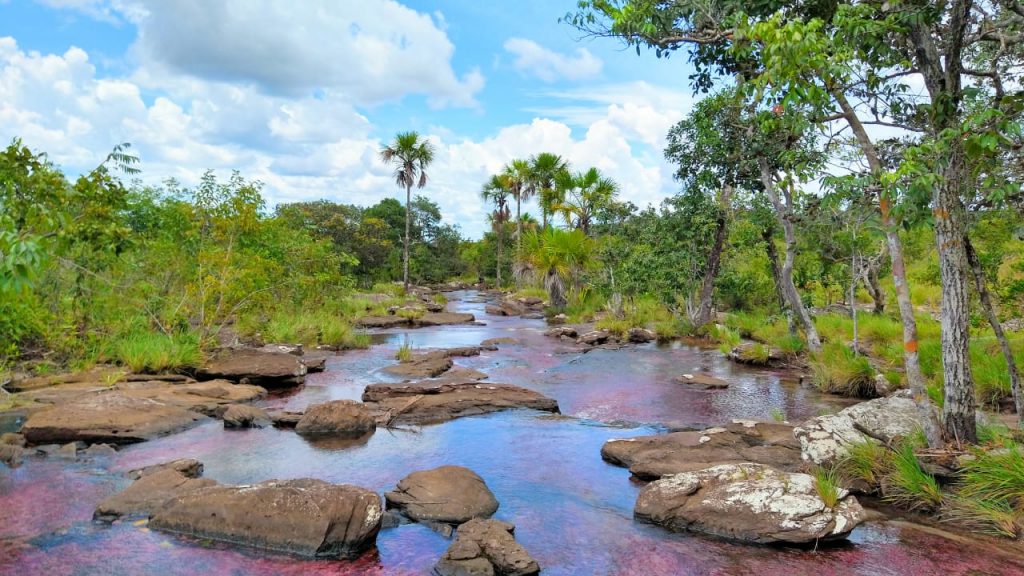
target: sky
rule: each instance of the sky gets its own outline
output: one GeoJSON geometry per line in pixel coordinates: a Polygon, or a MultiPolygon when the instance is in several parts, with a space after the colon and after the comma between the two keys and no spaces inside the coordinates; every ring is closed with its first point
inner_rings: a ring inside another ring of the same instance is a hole
{"type": "Polygon", "coordinates": [[[405,198],[377,153],[396,133],[413,129],[433,141],[437,152],[423,193],[438,203],[447,222],[459,225],[466,236],[479,237],[485,228],[487,208],[478,197],[483,182],[510,160],[548,151],[563,155],[577,170],[596,166],[620,184],[620,198],[642,206],[658,203],[678,189],[662,153],[668,129],[687,114],[694,101],[685,57],[659,61],[652,53],[628,50],[612,39],[587,39],[558,19],[574,8],[577,0],[403,0],[0,0],[0,140],[5,144],[18,136],[32,149],[45,153],[71,176],[96,167],[117,143],[129,142],[141,160],[142,181],[157,184],[171,177],[191,185],[209,168],[226,177],[232,169],[263,183],[268,204],[321,199],[367,206],[387,197],[405,198]]]}

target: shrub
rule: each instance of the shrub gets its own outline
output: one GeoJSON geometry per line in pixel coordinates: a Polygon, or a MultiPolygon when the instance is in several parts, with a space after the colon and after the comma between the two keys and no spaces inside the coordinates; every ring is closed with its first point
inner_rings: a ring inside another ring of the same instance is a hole
{"type": "Polygon", "coordinates": [[[875,379],[875,371],[866,357],[858,355],[843,344],[831,342],[824,345],[822,351],[811,359],[810,364],[814,384],[822,391],[857,398],[870,398],[876,396],[875,379]]]}
{"type": "Polygon", "coordinates": [[[109,343],[106,358],[125,366],[134,372],[153,373],[179,370],[198,366],[202,361],[198,335],[192,332],[165,334],[154,332],[133,332],[115,339],[109,343]]]}

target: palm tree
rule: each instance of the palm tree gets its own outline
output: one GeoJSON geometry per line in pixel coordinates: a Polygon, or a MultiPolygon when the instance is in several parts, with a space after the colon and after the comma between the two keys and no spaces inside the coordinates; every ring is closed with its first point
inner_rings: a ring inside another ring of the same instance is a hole
{"type": "Polygon", "coordinates": [[[391,144],[381,149],[380,154],[382,161],[395,167],[395,181],[398,186],[406,190],[405,233],[403,251],[403,281],[405,289],[409,290],[409,268],[411,213],[411,190],[414,185],[421,189],[427,184],[428,178],[425,170],[434,159],[434,147],[429,141],[422,139],[416,131],[398,133],[391,144]]]}
{"type": "Polygon", "coordinates": [[[542,228],[546,229],[548,225],[548,216],[553,212],[552,208],[563,200],[558,196],[555,184],[556,176],[568,170],[568,163],[557,154],[545,152],[535,155],[530,161],[530,171],[531,189],[538,197],[542,215],[542,228]]]}
{"type": "Polygon", "coordinates": [[[594,249],[594,240],[590,239],[582,230],[565,230],[549,228],[540,232],[532,232],[526,236],[523,251],[531,266],[539,276],[548,293],[550,306],[561,308],[567,304],[568,287],[573,292],[579,291],[580,274],[592,264],[594,249]]]}
{"type": "Polygon", "coordinates": [[[562,199],[555,207],[555,211],[561,214],[569,227],[581,230],[589,236],[591,223],[596,213],[601,209],[609,205],[615,198],[618,192],[618,185],[612,180],[603,176],[597,168],[591,168],[585,172],[578,172],[574,173],[564,172],[558,175],[555,180],[555,184],[562,199]]]}
{"type": "Polygon", "coordinates": [[[497,238],[496,277],[496,285],[500,288],[502,284],[501,270],[504,247],[504,235],[506,224],[511,217],[508,205],[508,200],[512,193],[509,187],[509,180],[503,175],[493,175],[481,190],[481,199],[494,205],[494,211],[488,216],[497,238]]]}
{"type": "Polygon", "coordinates": [[[521,217],[521,203],[526,201],[532,196],[533,192],[531,185],[531,167],[528,161],[520,159],[515,159],[506,165],[501,176],[506,180],[506,184],[509,191],[512,196],[516,201],[516,222],[517,248],[521,247],[522,232],[521,217]]]}

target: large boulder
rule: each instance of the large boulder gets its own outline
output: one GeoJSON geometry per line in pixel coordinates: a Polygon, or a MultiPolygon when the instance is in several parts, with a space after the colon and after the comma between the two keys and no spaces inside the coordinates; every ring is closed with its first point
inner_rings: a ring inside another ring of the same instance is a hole
{"type": "Polygon", "coordinates": [[[460,526],[456,533],[456,538],[435,567],[433,572],[439,576],[531,576],[540,572],[539,565],[520,544],[514,540],[514,525],[491,519],[473,519],[460,526]]]}
{"type": "Polygon", "coordinates": [[[400,510],[409,518],[418,521],[426,521],[453,524],[461,524],[473,518],[488,518],[495,513],[500,505],[482,478],[471,470],[458,466],[443,466],[430,470],[413,472],[400,481],[395,490],[385,493],[387,508],[400,510]]]}
{"type": "Polygon", "coordinates": [[[559,409],[556,401],[532,390],[511,385],[461,381],[438,380],[398,384],[373,384],[366,387],[362,396],[363,401],[382,414],[381,418],[386,422],[401,424],[430,424],[444,422],[457,418],[519,408],[526,408],[558,413],[559,409]]]}
{"type": "Polygon", "coordinates": [[[359,437],[375,431],[376,423],[373,413],[362,403],[350,400],[337,400],[313,405],[308,407],[295,426],[296,432],[305,436],[316,437],[328,436],[359,437]]]}
{"type": "Polygon", "coordinates": [[[353,558],[374,546],[381,523],[382,512],[380,498],[376,493],[352,485],[336,485],[313,479],[269,481],[247,486],[212,486],[190,491],[172,499],[153,514],[150,523],[152,528],[196,537],[247,545],[259,548],[317,558],[353,558]]]}
{"type": "Polygon", "coordinates": [[[800,445],[793,437],[792,426],[777,423],[737,420],[724,427],[717,427],[699,431],[687,431],[606,441],[601,450],[602,459],[610,463],[629,468],[633,475],[642,479],[656,479],[666,475],[695,471],[725,463],[754,462],[785,470],[795,470],[801,466],[800,445]]]}
{"type": "Polygon", "coordinates": [[[844,489],[836,488],[834,506],[829,506],[821,497],[814,477],[806,474],[783,472],[761,464],[741,463],[720,465],[694,472],[681,473],[652,482],[643,488],[637,498],[634,514],[638,519],[660,525],[675,531],[694,531],[753,543],[784,543],[801,544],[843,538],[865,519],[865,512],[855,498],[844,489]]]}
{"type": "Polygon", "coordinates": [[[201,380],[226,379],[235,382],[247,381],[248,383],[268,388],[292,387],[304,383],[307,367],[298,356],[284,352],[267,352],[257,349],[232,349],[223,351],[206,366],[197,371],[197,378],[201,380]]]}
{"type": "Polygon", "coordinates": [[[880,439],[890,443],[913,433],[921,427],[914,400],[903,396],[895,395],[889,397],[875,399],[848,407],[835,414],[815,417],[794,428],[793,433],[800,443],[803,460],[820,465],[831,465],[847,454],[847,445],[867,442],[874,442],[880,439]]]}
{"type": "Polygon", "coordinates": [[[141,476],[126,489],[101,501],[94,513],[94,519],[109,521],[128,515],[150,515],[171,499],[193,490],[218,484],[210,479],[193,477],[171,467],[167,467],[141,476]]]}
{"type": "Polygon", "coordinates": [[[200,414],[150,399],[133,397],[117,392],[108,392],[84,397],[32,413],[23,425],[21,432],[31,444],[61,443],[79,441],[94,443],[128,443],[144,441],[187,428],[204,419],[200,414]]]}

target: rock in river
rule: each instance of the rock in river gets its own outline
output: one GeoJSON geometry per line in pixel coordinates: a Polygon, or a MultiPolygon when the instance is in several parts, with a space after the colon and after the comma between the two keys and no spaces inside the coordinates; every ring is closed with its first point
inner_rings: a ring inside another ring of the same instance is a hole
{"type": "Polygon", "coordinates": [[[337,400],[309,406],[295,426],[295,431],[301,435],[314,437],[319,436],[333,436],[358,437],[374,431],[376,427],[376,421],[371,411],[362,403],[350,400],[337,400]]]}
{"type": "Polygon", "coordinates": [[[865,512],[856,499],[845,490],[837,487],[835,507],[827,506],[819,494],[814,477],[806,474],[783,472],[758,464],[743,463],[720,465],[698,471],[669,476],[646,485],[638,496],[634,512],[638,519],[658,524],[675,531],[694,531],[753,543],[786,543],[799,544],[843,538],[865,519],[865,512]]]}
{"type": "Polygon", "coordinates": [[[711,428],[701,431],[688,431],[607,441],[601,449],[602,458],[610,463],[629,468],[633,475],[642,479],[656,479],[665,475],[696,471],[718,464],[729,463],[756,462],[785,470],[796,470],[801,464],[799,443],[794,439],[792,426],[778,423],[737,420],[727,426],[711,428]]]}
{"type": "Polygon", "coordinates": [[[366,387],[362,396],[363,401],[383,414],[385,421],[401,424],[428,424],[444,422],[461,417],[519,408],[527,408],[557,413],[559,409],[556,401],[532,390],[510,385],[473,382],[437,380],[399,384],[373,384],[366,387]]]}
{"type": "Polygon", "coordinates": [[[427,313],[413,321],[414,325],[427,327],[428,326],[437,326],[463,324],[467,324],[475,321],[474,315],[467,313],[456,313],[442,312],[440,313],[427,313]]]}
{"type": "Polygon", "coordinates": [[[222,416],[225,428],[262,428],[271,425],[271,418],[265,411],[258,407],[246,405],[233,404],[227,406],[222,416]]]}
{"type": "Polygon", "coordinates": [[[514,525],[496,520],[474,519],[460,526],[457,531],[455,540],[435,567],[434,572],[439,576],[528,576],[540,573],[540,566],[514,538],[514,525]]]}
{"type": "Polygon", "coordinates": [[[831,415],[815,417],[794,428],[793,434],[800,442],[803,460],[822,465],[832,464],[847,453],[846,447],[854,443],[873,442],[879,438],[889,442],[907,436],[921,427],[913,399],[897,395],[856,404],[831,415]]]}
{"type": "Polygon", "coordinates": [[[145,398],[137,398],[116,392],[110,392],[88,396],[32,413],[24,424],[21,432],[31,444],[59,443],[76,441],[95,442],[129,443],[142,441],[184,429],[205,418],[200,414],[145,398]]]}
{"type": "Polygon", "coordinates": [[[695,389],[708,390],[717,390],[729,388],[729,383],[725,380],[701,373],[690,374],[688,373],[674,378],[673,381],[678,383],[685,384],[695,389]]]}
{"type": "Polygon", "coordinates": [[[428,521],[452,524],[461,524],[473,518],[487,518],[494,514],[500,505],[482,478],[471,470],[460,466],[443,466],[430,470],[413,472],[401,480],[394,491],[385,493],[387,508],[399,509],[409,518],[418,521],[428,521]]]}
{"type": "Polygon", "coordinates": [[[267,352],[256,349],[232,349],[223,351],[206,366],[197,372],[197,378],[202,380],[223,379],[239,382],[245,379],[248,383],[269,388],[291,387],[303,383],[308,369],[300,357],[284,352],[267,352]]]}
{"type": "Polygon", "coordinates": [[[351,485],[336,485],[314,479],[276,480],[245,486],[212,486],[190,491],[172,499],[153,514],[150,523],[151,528],[203,538],[247,545],[259,548],[319,558],[352,558],[374,546],[381,523],[382,512],[380,497],[374,492],[351,485]]]}
{"type": "Polygon", "coordinates": [[[217,485],[212,479],[192,477],[170,466],[140,477],[126,489],[105,499],[99,504],[94,513],[94,518],[107,521],[111,521],[122,516],[138,514],[149,516],[171,499],[196,489],[217,485]]]}

